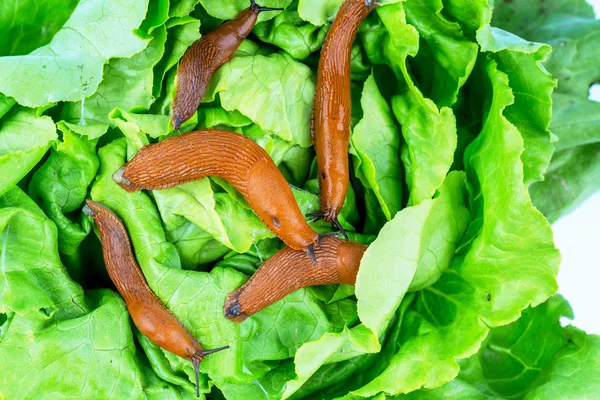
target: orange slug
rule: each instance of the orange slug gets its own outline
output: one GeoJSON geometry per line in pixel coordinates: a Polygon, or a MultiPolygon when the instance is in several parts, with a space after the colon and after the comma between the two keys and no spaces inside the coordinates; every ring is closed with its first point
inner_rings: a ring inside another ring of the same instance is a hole
{"type": "Polygon", "coordinates": [[[206,130],[192,132],[167,139],[159,143],[143,147],[132,160],[113,174],[114,181],[127,191],[132,192],[142,189],[159,190],[212,176],[222,178],[228,181],[240,192],[266,226],[291,248],[305,251],[316,261],[314,254],[314,244],[318,244],[320,236],[305,221],[289,185],[270,157],[263,148],[247,137],[236,133],[218,130],[206,130]]]}
{"type": "Polygon", "coordinates": [[[127,309],[136,327],[153,342],[162,348],[192,362],[194,367],[196,380],[196,394],[199,398],[199,365],[207,355],[229,348],[228,346],[211,350],[204,350],[198,341],[174,314],[169,311],[150,289],[140,268],[135,259],[128,234],[121,220],[107,206],[89,200],[83,210],[85,214],[92,217],[98,226],[101,238],[104,258],[108,274],[125,301],[127,309]]]}
{"type": "Polygon", "coordinates": [[[254,0],[250,0],[250,7],[244,10],[232,20],[223,24],[214,30],[206,34],[192,45],[186,52],[180,62],[177,73],[176,94],[173,102],[171,119],[175,130],[179,129],[181,125],[195,114],[204,96],[213,74],[224,64],[232,58],[243,41],[250,33],[255,25],[259,14],[264,11],[280,11],[284,8],[276,8],[262,7],[256,4],[254,0]]]}
{"type": "Polygon", "coordinates": [[[257,312],[282,299],[292,292],[304,287],[329,284],[337,284],[342,283],[354,285],[362,258],[367,246],[333,237],[328,237],[323,239],[316,251],[319,262],[318,266],[308,262],[303,252],[296,251],[288,247],[281,250],[260,267],[256,272],[244,285],[227,296],[224,308],[224,316],[233,321],[239,323],[257,312]]]}
{"type": "Polygon", "coordinates": [[[321,213],[308,215],[317,219],[322,219],[334,225],[347,237],[338,220],[338,216],[344,203],[349,183],[349,169],[348,150],[350,138],[350,126],[352,110],[351,97],[351,50],[358,29],[361,23],[378,4],[375,0],[344,0],[329,31],[322,49],[318,69],[317,81],[312,113],[311,136],[316,150],[319,173],[320,201],[321,213]]]}

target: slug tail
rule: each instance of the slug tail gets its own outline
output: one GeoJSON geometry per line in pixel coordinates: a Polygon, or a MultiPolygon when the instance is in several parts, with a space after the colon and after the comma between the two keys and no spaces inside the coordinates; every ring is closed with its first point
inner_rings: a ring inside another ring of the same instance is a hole
{"type": "Polygon", "coordinates": [[[237,323],[240,323],[244,321],[248,318],[248,315],[242,311],[242,307],[238,300],[239,290],[236,290],[228,295],[225,304],[224,309],[224,313],[225,317],[237,323]]]}

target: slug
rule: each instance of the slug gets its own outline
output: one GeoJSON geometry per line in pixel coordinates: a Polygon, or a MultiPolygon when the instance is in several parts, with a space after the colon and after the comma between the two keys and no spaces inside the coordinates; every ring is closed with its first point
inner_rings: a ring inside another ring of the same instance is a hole
{"type": "Polygon", "coordinates": [[[375,0],[344,0],[325,40],[320,57],[311,123],[311,136],[317,155],[321,213],[307,215],[317,219],[322,219],[334,225],[348,238],[338,220],[338,216],[344,203],[349,183],[349,169],[348,150],[350,138],[350,126],[352,110],[351,103],[351,49],[358,29],[361,23],[378,4],[375,0]]]}
{"type": "Polygon", "coordinates": [[[302,214],[287,181],[264,149],[247,137],[236,133],[218,130],[205,130],[192,132],[167,139],[159,143],[143,147],[132,160],[113,174],[114,181],[127,191],[132,192],[142,189],[159,190],[212,176],[223,178],[231,183],[244,197],[265,225],[291,248],[306,251],[316,264],[314,245],[318,243],[321,237],[311,229],[302,214]]]}
{"type": "Polygon", "coordinates": [[[196,386],[196,394],[199,398],[199,365],[207,355],[229,348],[229,346],[205,351],[197,340],[175,315],[171,313],[152,291],[148,285],[139,266],[134,257],[127,232],[121,220],[108,208],[101,204],[88,200],[83,210],[85,214],[92,217],[98,226],[101,238],[104,258],[108,274],[125,301],[127,309],[136,327],[153,342],[162,348],[192,362],[195,370],[196,386]]]}
{"type": "Polygon", "coordinates": [[[187,50],[180,62],[177,73],[176,94],[173,102],[171,119],[175,130],[179,129],[183,123],[193,116],[201,103],[213,74],[224,64],[232,58],[243,41],[250,33],[255,25],[259,14],[264,11],[280,11],[284,8],[276,8],[262,7],[256,4],[254,0],[250,0],[250,7],[244,10],[232,20],[227,22],[205,35],[187,50]]]}
{"type": "Polygon", "coordinates": [[[318,267],[307,261],[303,253],[287,247],[279,251],[257,270],[255,274],[241,287],[227,296],[224,308],[224,316],[235,322],[240,323],[250,316],[285,297],[290,293],[304,287],[320,285],[344,283],[354,285],[362,257],[368,246],[332,237],[326,237],[322,242],[316,252],[319,259],[318,267]]]}

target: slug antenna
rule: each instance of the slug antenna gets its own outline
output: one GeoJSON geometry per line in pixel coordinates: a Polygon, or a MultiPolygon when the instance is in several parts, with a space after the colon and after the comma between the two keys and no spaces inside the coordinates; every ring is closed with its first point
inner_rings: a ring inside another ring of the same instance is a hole
{"type": "Polygon", "coordinates": [[[194,367],[195,376],[196,386],[196,397],[200,398],[199,383],[199,369],[200,359],[196,358],[194,358],[192,362],[194,367]]]}
{"type": "Polygon", "coordinates": [[[258,11],[260,12],[271,11],[282,11],[285,9],[283,8],[279,8],[265,7],[257,6],[255,0],[250,0],[251,8],[256,7],[258,7],[258,11]]]}
{"type": "Polygon", "coordinates": [[[347,234],[341,225],[337,217],[329,217],[330,214],[326,212],[321,212],[323,213],[314,213],[306,214],[306,217],[311,218],[313,218],[312,222],[315,222],[322,219],[328,220],[329,218],[331,221],[332,226],[335,226],[343,236],[344,236],[345,240],[349,241],[349,238],[347,234]]]}

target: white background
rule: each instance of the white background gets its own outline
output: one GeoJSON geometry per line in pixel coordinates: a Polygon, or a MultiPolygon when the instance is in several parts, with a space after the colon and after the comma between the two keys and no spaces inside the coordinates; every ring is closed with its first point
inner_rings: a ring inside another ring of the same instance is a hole
{"type": "MultiPolygon", "coordinates": [[[[563,259],[558,277],[559,285],[559,291],[571,304],[575,313],[574,325],[590,333],[600,334],[600,195],[600,191],[587,200],[580,208],[556,222],[553,227],[557,246],[561,251],[563,259]]],[[[600,85],[595,85],[591,91],[591,98],[600,102],[600,85]]],[[[600,16],[600,0],[587,0],[596,9],[596,16],[600,16]]]]}

